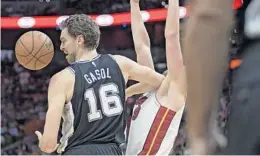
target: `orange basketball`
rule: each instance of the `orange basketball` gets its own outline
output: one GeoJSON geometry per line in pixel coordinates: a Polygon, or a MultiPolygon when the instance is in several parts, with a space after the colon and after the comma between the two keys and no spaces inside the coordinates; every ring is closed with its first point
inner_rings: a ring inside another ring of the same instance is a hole
{"type": "Polygon", "coordinates": [[[22,66],[28,69],[33,70],[37,70],[41,69],[45,67],[50,63],[53,58],[54,54],[54,47],[52,42],[50,38],[45,34],[39,31],[30,31],[25,33],[17,40],[15,48],[15,54],[18,61],[22,66]]]}

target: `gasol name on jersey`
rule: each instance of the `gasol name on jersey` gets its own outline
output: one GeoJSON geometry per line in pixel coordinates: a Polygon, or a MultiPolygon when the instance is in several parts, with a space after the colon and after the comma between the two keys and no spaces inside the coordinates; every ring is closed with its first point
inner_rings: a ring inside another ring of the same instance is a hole
{"type": "Polygon", "coordinates": [[[84,74],[84,77],[88,84],[91,84],[99,80],[104,79],[111,79],[111,76],[109,75],[110,71],[109,73],[109,68],[100,68],[102,69],[97,69],[93,72],[89,72],[88,74],[84,74]]]}

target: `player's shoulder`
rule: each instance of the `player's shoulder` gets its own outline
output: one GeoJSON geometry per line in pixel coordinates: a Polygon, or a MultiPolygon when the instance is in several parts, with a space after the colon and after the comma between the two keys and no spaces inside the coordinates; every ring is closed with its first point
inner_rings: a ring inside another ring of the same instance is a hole
{"type": "Polygon", "coordinates": [[[110,55],[117,61],[123,61],[127,59],[125,56],[119,55],[110,55]]]}
{"type": "Polygon", "coordinates": [[[122,69],[127,69],[128,67],[127,68],[128,62],[128,58],[124,57],[126,56],[118,55],[112,55],[114,56],[111,55],[120,67],[122,71],[122,69]]]}
{"type": "Polygon", "coordinates": [[[74,80],[75,80],[75,76],[73,72],[70,68],[66,67],[68,68],[66,68],[55,74],[51,77],[50,82],[57,81],[55,82],[60,82],[60,83],[65,85],[74,80]]]}
{"type": "Polygon", "coordinates": [[[128,68],[130,64],[131,65],[132,62],[134,62],[130,59],[124,56],[120,55],[113,55],[114,58],[119,65],[123,67],[128,68]]]}

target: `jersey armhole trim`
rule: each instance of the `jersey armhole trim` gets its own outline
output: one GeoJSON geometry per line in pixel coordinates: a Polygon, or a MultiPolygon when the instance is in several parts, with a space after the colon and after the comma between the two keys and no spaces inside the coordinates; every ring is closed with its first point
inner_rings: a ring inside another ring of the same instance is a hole
{"type": "MultiPolygon", "coordinates": [[[[160,107],[162,106],[165,107],[165,106],[160,103],[158,98],[157,97],[157,91],[154,92],[154,97],[157,105],[160,107]]],[[[166,107],[166,108],[167,108],[168,107],[166,107]]]]}
{"type": "Polygon", "coordinates": [[[126,84],[123,73],[116,59],[113,55],[109,54],[106,54],[113,59],[116,63],[119,69],[120,70],[123,77],[124,83],[126,87],[126,84]]]}
{"type": "Polygon", "coordinates": [[[110,56],[113,60],[117,61],[116,60],[113,55],[109,54],[107,55],[110,56]]]}
{"type": "Polygon", "coordinates": [[[74,76],[75,74],[75,70],[73,68],[69,67],[66,68],[69,70],[74,76]]]}

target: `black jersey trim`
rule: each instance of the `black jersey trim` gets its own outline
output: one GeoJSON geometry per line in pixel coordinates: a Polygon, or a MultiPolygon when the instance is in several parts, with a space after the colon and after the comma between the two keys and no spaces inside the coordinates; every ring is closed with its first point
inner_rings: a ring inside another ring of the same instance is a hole
{"type": "Polygon", "coordinates": [[[109,54],[107,55],[110,56],[113,60],[117,61],[116,60],[113,55],[109,54]]]}
{"type": "Polygon", "coordinates": [[[120,72],[123,79],[123,81],[126,87],[126,84],[123,73],[118,63],[113,55],[109,54],[107,54],[108,56],[114,60],[120,72]]]}
{"type": "Polygon", "coordinates": [[[90,60],[78,61],[71,63],[71,64],[84,63],[91,62],[97,59],[102,55],[98,54],[97,56],[90,60]]]}
{"type": "Polygon", "coordinates": [[[75,75],[75,70],[71,67],[67,67],[67,68],[71,73],[75,75]]]}

